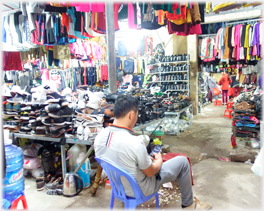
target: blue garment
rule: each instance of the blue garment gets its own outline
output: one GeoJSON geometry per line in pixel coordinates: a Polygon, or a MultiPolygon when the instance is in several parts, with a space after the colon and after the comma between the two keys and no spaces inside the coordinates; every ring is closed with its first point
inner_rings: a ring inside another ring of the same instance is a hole
{"type": "Polygon", "coordinates": [[[74,75],[74,91],[78,90],[77,89],[77,82],[76,73],[77,72],[73,71],[74,75]]]}
{"type": "Polygon", "coordinates": [[[139,82],[139,86],[142,86],[142,82],[141,75],[134,75],[132,82],[133,85],[134,83],[134,82],[138,81],[139,82]]]}
{"type": "Polygon", "coordinates": [[[118,56],[126,56],[127,55],[127,51],[125,41],[124,40],[120,40],[119,42],[118,40],[118,56]]]}
{"type": "Polygon", "coordinates": [[[120,57],[116,57],[116,69],[119,69],[120,67],[121,62],[120,57]]]}
{"type": "Polygon", "coordinates": [[[248,124],[236,123],[237,128],[238,127],[242,126],[243,127],[254,127],[257,125],[253,124],[248,124]]]}
{"type": "MultiPolygon", "coordinates": [[[[67,13],[68,11],[68,13],[71,17],[73,21],[73,26],[75,26],[76,22],[75,11],[76,13],[75,7],[71,7],[71,9],[68,9],[67,13]]],[[[83,36],[80,31],[75,31],[74,29],[74,36],[82,39],[86,39],[88,37],[83,36]]],[[[82,24],[80,23],[79,23],[77,24],[82,24]]]]}
{"type": "Polygon", "coordinates": [[[93,67],[90,67],[88,73],[88,85],[89,85],[93,86],[94,78],[94,71],[93,67]]]}
{"type": "Polygon", "coordinates": [[[3,42],[7,43],[6,42],[6,31],[4,27],[4,23],[5,23],[6,16],[4,16],[3,19],[3,25],[2,30],[2,34],[3,40],[2,38],[3,42]]]}

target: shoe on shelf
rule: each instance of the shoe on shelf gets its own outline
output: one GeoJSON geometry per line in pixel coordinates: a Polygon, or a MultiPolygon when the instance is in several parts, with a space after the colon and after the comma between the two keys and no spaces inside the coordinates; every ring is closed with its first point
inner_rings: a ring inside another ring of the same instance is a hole
{"type": "Polygon", "coordinates": [[[31,135],[40,136],[46,136],[46,130],[45,129],[43,130],[33,130],[31,131],[31,135]]]}
{"type": "Polygon", "coordinates": [[[49,116],[55,118],[63,117],[67,117],[72,116],[74,112],[72,108],[68,107],[62,107],[62,109],[60,109],[60,110],[56,112],[48,113],[49,116]]]}
{"type": "Polygon", "coordinates": [[[65,98],[61,98],[58,103],[59,103],[61,107],[64,107],[69,105],[69,103],[65,98]]]}
{"type": "Polygon", "coordinates": [[[77,128],[77,136],[78,140],[83,140],[84,138],[84,129],[82,125],[79,125],[77,128]]]}
{"type": "MultiPolygon", "coordinates": [[[[24,111],[31,111],[32,109],[32,107],[30,106],[27,106],[23,107],[19,110],[24,111]]],[[[14,104],[15,106],[15,103],[14,104]]]]}
{"type": "Polygon", "coordinates": [[[63,178],[59,177],[57,179],[52,182],[50,182],[46,184],[46,188],[50,190],[59,189],[63,190],[61,189],[63,189],[63,184],[62,179],[63,178]]]}
{"type": "Polygon", "coordinates": [[[27,111],[23,111],[25,112],[21,112],[20,115],[20,119],[23,120],[29,120],[29,112],[27,111]]]}
{"type": "Polygon", "coordinates": [[[45,108],[45,110],[47,113],[59,111],[61,108],[60,104],[56,103],[54,103],[47,105],[45,108]]]}
{"type": "Polygon", "coordinates": [[[23,100],[23,95],[19,94],[16,94],[13,98],[7,99],[7,102],[14,103],[21,103],[23,100]]]}
{"type": "Polygon", "coordinates": [[[50,137],[57,138],[63,135],[66,131],[64,128],[61,128],[57,130],[50,130],[50,134],[49,135],[50,137]]]}
{"type": "Polygon", "coordinates": [[[47,119],[42,119],[41,122],[45,125],[52,125],[53,124],[51,120],[53,119],[49,118],[47,119]]]}
{"type": "Polygon", "coordinates": [[[44,189],[45,187],[45,180],[44,179],[46,178],[42,177],[37,177],[36,180],[36,187],[38,191],[40,191],[44,189]]]}
{"type": "Polygon", "coordinates": [[[8,111],[12,111],[13,109],[13,103],[7,102],[6,102],[5,106],[5,110],[8,111]]]}
{"type": "Polygon", "coordinates": [[[47,189],[46,194],[51,195],[63,195],[63,190],[59,189],[56,189],[52,190],[48,190],[47,189]]]}
{"type": "Polygon", "coordinates": [[[57,118],[52,118],[51,121],[53,124],[54,125],[65,125],[65,121],[64,117],[61,117],[57,118]]]}
{"type": "Polygon", "coordinates": [[[16,112],[20,112],[20,109],[22,112],[21,108],[21,104],[19,103],[14,103],[13,106],[12,111],[16,112]]]}
{"type": "Polygon", "coordinates": [[[46,95],[47,98],[46,103],[59,103],[60,99],[61,99],[64,97],[60,95],[56,92],[50,92],[52,93],[47,93],[47,97],[46,95]]]}
{"type": "Polygon", "coordinates": [[[195,197],[194,196],[194,200],[192,204],[187,207],[183,208],[183,210],[207,210],[211,208],[212,206],[210,203],[206,202],[201,202],[195,197]]]}

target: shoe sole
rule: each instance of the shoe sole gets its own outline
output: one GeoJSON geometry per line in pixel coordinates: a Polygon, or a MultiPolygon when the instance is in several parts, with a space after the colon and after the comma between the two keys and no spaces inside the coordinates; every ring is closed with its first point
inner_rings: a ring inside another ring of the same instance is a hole
{"type": "Polygon", "coordinates": [[[46,187],[41,187],[43,188],[38,188],[37,191],[45,190],[43,189],[46,187]]]}
{"type": "Polygon", "coordinates": [[[25,127],[21,127],[21,129],[29,131],[27,130],[31,130],[31,128],[25,127]]]}
{"type": "Polygon", "coordinates": [[[63,107],[68,106],[70,104],[68,102],[64,102],[60,105],[63,107]]]}
{"type": "Polygon", "coordinates": [[[65,129],[64,132],[61,133],[57,135],[50,134],[50,136],[55,138],[59,137],[67,131],[65,129]]]}
{"type": "Polygon", "coordinates": [[[21,120],[29,120],[29,117],[20,117],[21,120]]]}
{"type": "Polygon", "coordinates": [[[31,135],[40,136],[46,137],[45,136],[47,135],[37,134],[31,133],[31,135]]]}
{"type": "Polygon", "coordinates": [[[65,122],[61,123],[51,123],[54,125],[62,126],[66,124],[65,122]]]}
{"type": "Polygon", "coordinates": [[[60,99],[50,99],[44,102],[51,103],[58,103],[60,99]]]}
{"type": "Polygon", "coordinates": [[[73,114],[69,115],[64,115],[60,116],[52,113],[48,113],[49,116],[54,118],[67,117],[71,117],[72,115],[73,114]]]}

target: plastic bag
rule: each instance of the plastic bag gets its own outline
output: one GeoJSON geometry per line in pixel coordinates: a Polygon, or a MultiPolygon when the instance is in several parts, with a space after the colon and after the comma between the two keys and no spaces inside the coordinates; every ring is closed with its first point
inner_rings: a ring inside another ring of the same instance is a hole
{"type": "Polygon", "coordinates": [[[252,167],[251,168],[252,171],[257,175],[261,177],[263,176],[262,167],[263,169],[262,165],[261,161],[262,161],[264,157],[264,152],[262,147],[260,151],[260,152],[256,159],[255,160],[255,161],[252,167]]]}
{"type": "Polygon", "coordinates": [[[214,86],[213,91],[214,96],[221,94],[221,90],[219,88],[215,88],[214,86]]]}
{"type": "Polygon", "coordinates": [[[23,168],[26,169],[34,169],[38,168],[42,166],[41,163],[40,159],[39,158],[35,158],[24,156],[24,161],[23,168]]]}

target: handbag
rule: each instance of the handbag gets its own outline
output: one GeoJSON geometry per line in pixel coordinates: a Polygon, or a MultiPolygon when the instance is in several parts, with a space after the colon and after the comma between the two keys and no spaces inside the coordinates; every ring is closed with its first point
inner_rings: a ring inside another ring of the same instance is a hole
{"type": "Polygon", "coordinates": [[[124,73],[127,74],[133,74],[134,72],[134,60],[132,59],[126,59],[124,62],[124,73]]]}
{"type": "Polygon", "coordinates": [[[221,92],[219,88],[214,87],[213,90],[214,96],[221,94],[221,92]]]}

